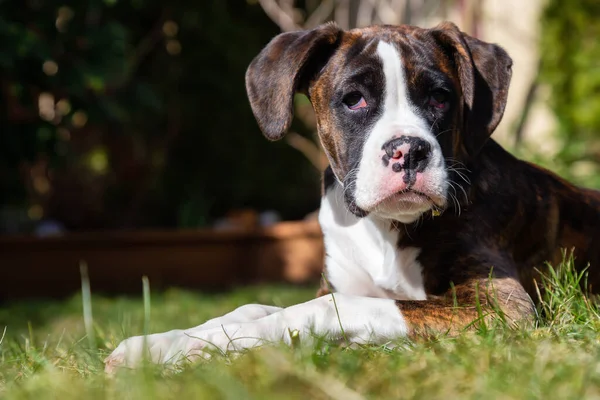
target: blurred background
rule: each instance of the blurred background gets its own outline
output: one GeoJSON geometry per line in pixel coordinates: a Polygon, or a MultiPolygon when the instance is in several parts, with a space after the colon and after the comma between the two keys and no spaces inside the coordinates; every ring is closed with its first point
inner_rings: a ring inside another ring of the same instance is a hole
{"type": "Polygon", "coordinates": [[[443,20],[452,20],[466,32],[504,46],[515,60],[513,82],[506,116],[495,137],[504,144],[577,179],[595,185],[600,154],[600,28],[600,1],[519,0],[227,0],[179,1],[139,0],[7,0],[0,2],[0,230],[1,234],[32,233],[46,220],[68,231],[156,228],[192,228],[212,226],[224,217],[264,212],[264,222],[302,219],[319,207],[319,170],[325,165],[312,134],[314,123],[306,101],[298,101],[298,120],[291,136],[280,143],[269,143],[261,136],[248,106],[243,81],[246,66],[271,37],[283,30],[310,28],[331,19],[345,28],[381,23],[432,26],[443,20]]]}
{"type": "MultiPolygon", "coordinates": [[[[310,28],[332,19],[345,29],[379,23],[430,26],[449,19],[469,34],[503,45],[514,60],[514,72],[507,112],[494,137],[517,155],[539,163],[581,184],[600,188],[600,2],[596,0],[279,0],[84,0],[0,0],[0,236],[49,236],[81,232],[163,231],[208,229],[225,230],[275,226],[281,221],[312,221],[320,196],[319,172],[327,165],[314,134],[314,117],[306,97],[296,98],[296,119],[288,137],[274,144],[263,138],[252,115],[245,93],[244,72],[250,61],[273,36],[282,31],[310,28]]],[[[27,252],[35,248],[30,240],[20,248],[7,240],[0,251],[27,252]]],[[[18,257],[10,262],[20,265],[18,257]]]]}

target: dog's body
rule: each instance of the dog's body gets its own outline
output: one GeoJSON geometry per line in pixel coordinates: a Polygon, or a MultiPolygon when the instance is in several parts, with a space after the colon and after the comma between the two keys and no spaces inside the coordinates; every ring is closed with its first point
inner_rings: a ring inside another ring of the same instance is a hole
{"type": "MultiPolygon", "coordinates": [[[[275,341],[291,342],[294,329],[304,341],[314,334],[361,343],[380,343],[429,330],[451,332],[464,328],[492,308],[513,322],[533,316],[534,282],[538,269],[561,260],[561,249],[574,248],[578,268],[591,263],[589,281],[592,285],[600,280],[597,264],[600,253],[600,193],[575,187],[549,172],[513,157],[489,138],[503,115],[511,73],[511,60],[501,48],[467,36],[449,23],[431,30],[407,26],[372,27],[345,32],[330,23],[311,31],[282,34],[275,38],[252,63],[247,74],[248,94],[256,117],[265,135],[273,141],[282,137],[292,121],[292,98],[296,91],[307,93],[315,109],[320,139],[331,163],[324,177],[323,198],[319,218],[325,238],[327,282],[317,299],[285,309],[252,304],[187,331],[178,330],[147,337],[153,362],[177,361],[182,355],[205,356],[205,349],[237,350],[275,341]]],[[[107,360],[107,370],[123,364],[135,365],[142,355],[143,337],[126,339],[107,360]]]]}

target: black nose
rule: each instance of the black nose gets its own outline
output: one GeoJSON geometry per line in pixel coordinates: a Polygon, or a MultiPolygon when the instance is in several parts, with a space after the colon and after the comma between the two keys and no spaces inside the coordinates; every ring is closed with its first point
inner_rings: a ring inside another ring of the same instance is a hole
{"type": "Polygon", "coordinates": [[[385,152],[384,158],[388,159],[383,161],[392,163],[394,170],[398,172],[403,169],[406,170],[413,170],[420,172],[424,170],[428,164],[431,156],[431,144],[427,141],[421,138],[412,136],[401,136],[401,137],[393,139],[385,143],[382,148],[385,152]],[[402,154],[401,147],[404,143],[409,145],[407,153],[402,154]],[[404,162],[401,166],[393,161],[402,159],[404,156],[404,162]]]}
{"type": "Polygon", "coordinates": [[[431,153],[431,147],[430,143],[424,140],[419,138],[415,142],[411,147],[408,156],[408,164],[407,168],[411,169],[422,170],[427,166],[431,153]]]}

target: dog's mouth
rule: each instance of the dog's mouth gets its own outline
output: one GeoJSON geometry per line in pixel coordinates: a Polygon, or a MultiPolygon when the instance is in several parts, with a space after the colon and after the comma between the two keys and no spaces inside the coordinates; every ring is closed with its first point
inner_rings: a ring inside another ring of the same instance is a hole
{"type": "Polygon", "coordinates": [[[428,196],[421,192],[410,189],[406,189],[397,192],[381,200],[376,204],[375,204],[374,208],[385,205],[391,205],[399,203],[412,203],[419,204],[428,203],[432,204],[433,200],[428,196]]]}
{"type": "Polygon", "coordinates": [[[395,193],[378,201],[372,208],[373,211],[384,210],[388,211],[393,210],[404,211],[402,210],[411,211],[426,208],[440,209],[443,208],[443,201],[420,191],[412,189],[405,189],[395,193]]]}
{"type": "Polygon", "coordinates": [[[391,196],[395,200],[407,202],[421,202],[426,201],[432,203],[434,203],[433,199],[429,196],[422,192],[410,189],[398,192],[391,196]]]}
{"type": "Polygon", "coordinates": [[[434,215],[440,215],[446,207],[446,200],[442,188],[426,180],[421,180],[415,185],[402,185],[397,182],[388,182],[382,187],[372,190],[357,188],[355,181],[349,180],[345,185],[344,195],[347,207],[350,212],[359,217],[364,217],[372,213],[377,216],[386,219],[396,219],[407,224],[429,210],[433,211],[434,215]],[[375,198],[365,204],[357,202],[357,197],[366,198],[375,198]],[[374,196],[375,192],[379,195],[374,196]]]}

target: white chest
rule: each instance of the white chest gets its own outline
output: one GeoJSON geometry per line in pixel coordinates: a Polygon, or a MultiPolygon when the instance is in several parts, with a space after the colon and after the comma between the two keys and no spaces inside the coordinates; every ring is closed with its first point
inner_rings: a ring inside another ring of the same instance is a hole
{"type": "Polygon", "coordinates": [[[397,245],[398,241],[398,232],[390,227],[390,222],[370,216],[358,219],[345,208],[341,186],[337,186],[328,191],[322,201],[319,217],[325,240],[327,278],[339,293],[373,297],[393,298],[400,300],[426,300],[421,267],[417,259],[421,249],[413,247],[399,249],[397,245]]]}

